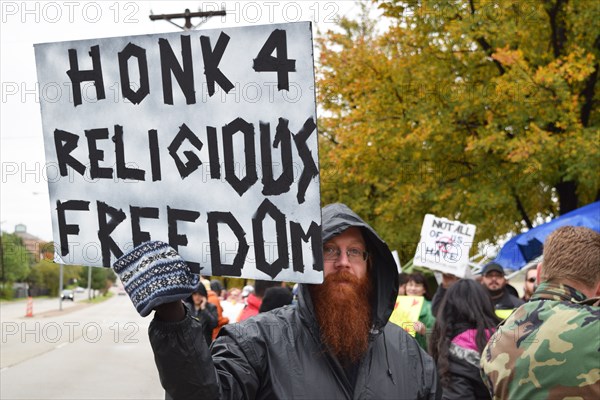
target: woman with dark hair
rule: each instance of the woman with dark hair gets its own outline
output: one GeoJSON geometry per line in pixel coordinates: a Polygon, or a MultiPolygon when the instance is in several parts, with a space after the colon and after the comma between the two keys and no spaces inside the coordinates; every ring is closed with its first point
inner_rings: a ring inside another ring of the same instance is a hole
{"type": "Polygon", "coordinates": [[[398,295],[406,295],[406,286],[408,282],[408,280],[409,274],[402,272],[403,273],[399,273],[399,290],[398,295]]]}
{"type": "Polygon", "coordinates": [[[443,399],[490,399],[490,395],[488,390],[481,379],[479,366],[481,354],[491,335],[500,321],[496,315],[488,294],[482,285],[473,280],[467,279],[461,279],[450,287],[440,305],[429,344],[429,352],[436,362],[440,379],[443,389],[443,399]]]}
{"type": "Polygon", "coordinates": [[[409,275],[406,287],[406,295],[413,296],[423,296],[424,298],[423,304],[419,316],[419,320],[413,325],[416,332],[415,338],[422,348],[427,351],[427,332],[433,328],[435,322],[435,318],[432,312],[431,305],[431,297],[425,276],[422,273],[416,272],[409,275]]]}

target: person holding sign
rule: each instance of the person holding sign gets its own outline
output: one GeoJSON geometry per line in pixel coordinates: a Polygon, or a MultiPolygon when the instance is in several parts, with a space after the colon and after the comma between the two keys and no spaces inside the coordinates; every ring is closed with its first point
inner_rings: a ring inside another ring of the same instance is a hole
{"type": "Polygon", "coordinates": [[[424,274],[416,272],[409,275],[406,290],[408,296],[420,296],[424,297],[418,320],[414,323],[416,334],[415,338],[424,350],[427,350],[427,331],[434,327],[435,319],[432,312],[430,297],[426,280],[424,274]]]}
{"type": "MultiPolygon", "coordinates": [[[[209,349],[197,333],[202,326],[188,314],[175,293],[187,291],[185,282],[171,291],[146,285],[155,268],[147,265],[157,259],[157,255],[144,256],[143,251],[133,249],[134,257],[126,255],[115,263],[114,269],[124,279],[126,289],[139,310],[146,312],[150,306],[157,311],[148,331],[162,386],[173,399],[257,399],[320,398],[335,399],[368,398],[439,399],[441,395],[435,363],[402,328],[388,322],[398,293],[398,276],[395,262],[387,245],[368,224],[345,205],[335,204],[322,208],[323,272],[325,281],[319,285],[300,284],[298,307],[285,307],[261,314],[240,323],[225,325],[209,349]],[[146,296],[131,296],[131,287],[147,287],[146,296]],[[139,263],[144,263],[144,270],[136,269],[139,263]],[[165,290],[171,294],[162,300],[165,290]]],[[[185,266],[176,270],[185,272],[185,266]]]]}
{"type": "Polygon", "coordinates": [[[493,398],[512,399],[567,399],[600,399],[600,386],[598,348],[600,329],[600,233],[586,227],[564,226],[557,229],[546,238],[543,251],[543,262],[537,266],[537,277],[540,284],[529,301],[518,308],[500,325],[484,350],[481,362],[485,383],[491,391],[493,398]]]}

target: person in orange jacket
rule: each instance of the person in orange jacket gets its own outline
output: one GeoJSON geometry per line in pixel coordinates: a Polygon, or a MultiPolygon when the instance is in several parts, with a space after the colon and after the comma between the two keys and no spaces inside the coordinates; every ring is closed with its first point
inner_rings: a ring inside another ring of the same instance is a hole
{"type": "Polygon", "coordinates": [[[217,327],[213,329],[212,336],[213,341],[217,336],[221,327],[229,323],[229,319],[223,315],[223,311],[218,294],[212,290],[210,281],[206,279],[202,279],[202,283],[207,290],[208,296],[208,302],[216,306],[217,309],[218,319],[217,327]]]}

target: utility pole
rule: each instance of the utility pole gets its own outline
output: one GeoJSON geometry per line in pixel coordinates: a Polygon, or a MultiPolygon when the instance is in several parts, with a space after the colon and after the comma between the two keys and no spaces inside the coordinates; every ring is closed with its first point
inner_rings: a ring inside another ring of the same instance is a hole
{"type": "Polygon", "coordinates": [[[92,267],[90,266],[88,266],[88,279],[87,286],[88,296],[88,300],[91,300],[92,296],[91,295],[91,289],[92,271],[92,267]]]}
{"type": "Polygon", "coordinates": [[[5,292],[5,272],[4,257],[4,253],[2,240],[2,236],[3,232],[0,228],[0,256],[1,276],[1,288],[0,295],[3,296],[5,295],[4,290],[5,292]]]}
{"type": "Polygon", "coordinates": [[[59,310],[62,311],[62,303],[63,279],[63,268],[64,264],[60,263],[59,270],[59,310]]]}
{"type": "Polygon", "coordinates": [[[216,16],[226,16],[226,10],[213,11],[197,12],[191,12],[187,8],[184,13],[166,14],[156,15],[152,14],[148,17],[153,21],[160,20],[165,20],[183,30],[187,31],[192,30],[198,27],[203,21],[196,25],[192,25],[191,18],[197,17],[204,18],[216,16]],[[184,18],[185,22],[183,26],[181,26],[173,22],[172,19],[178,19],[180,18],[184,18]]]}

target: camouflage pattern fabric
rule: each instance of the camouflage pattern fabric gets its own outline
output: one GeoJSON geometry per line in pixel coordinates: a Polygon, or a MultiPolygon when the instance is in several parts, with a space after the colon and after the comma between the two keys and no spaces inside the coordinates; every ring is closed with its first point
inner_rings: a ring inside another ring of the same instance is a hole
{"type": "Polygon", "coordinates": [[[588,299],[580,292],[569,286],[552,284],[545,282],[540,285],[528,303],[521,306],[499,326],[497,331],[490,339],[481,357],[482,377],[494,399],[600,399],[600,310],[597,299],[588,299]]]}

